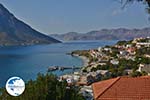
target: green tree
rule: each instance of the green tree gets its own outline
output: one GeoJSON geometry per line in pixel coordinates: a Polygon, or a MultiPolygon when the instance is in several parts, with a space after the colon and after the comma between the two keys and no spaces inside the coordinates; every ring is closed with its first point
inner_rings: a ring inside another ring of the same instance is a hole
{"type": "Polygon", "coordinates": [[[132,77],[136,77],[141,76],[143,75],[141,73],[137,71],[133,71],[131,74],[132,77]]]}
{"type": "Polygon", "coordinates": [[[60,81],[58,81],[56,76],[52,74],[48,74],[44,75],[39,73],[35,81],[31,80],[26,83],[26,87],[25,91],[22,95],[17,97],[13,97],[8,94],[7,93],[5,89],[3,88],[0,89],[0,100],[80,100],[84,100],[83,96],[80,94],[79,93],[79,89],[77,86],[75,89],[73,85],[69,90],[70,91],[68,94],[67,90],[68,91],[67,87],[66,89],[67,85],[66,81],[58,82],[60,81]],[[68,97],[70,98],[66,99],[67,98],[66,95],[70,96],[68,97]],[[75,99],[72,99],[73,98],[75,99]]]}
{"type": "Polygon", "coordinates": [[[150,13],[150,0],[116,0],[114,1],[118,1],[122,4],[122,8],[124,8],[129,4],[136,2],[142,2],[142,5],[143,3],[146,7],[147,14],[148,13],[150,13]]]}

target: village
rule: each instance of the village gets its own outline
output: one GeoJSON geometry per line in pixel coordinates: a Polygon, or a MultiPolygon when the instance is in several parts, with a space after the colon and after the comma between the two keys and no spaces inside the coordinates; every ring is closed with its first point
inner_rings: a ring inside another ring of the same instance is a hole
{"type": "Polygon", "coordinates": [[[74,51],[70,54],[73,56],[76,56],[83,57],[86,63],[84,67],[79,71],[77,71],[71,74],[68,74],[60,76],[59,79],[60,81],[65,80],[67,81],[68,85],[69,86],[73,85],[74,86],[79,86],[81,87],[80,91],[82,95],[87,99],[85,100],[91,100],[94,98],[95,98],[93,94],[94,90],[94,87],[92,87],[92,84],[103,80],[107,80],[112,78],[116,78],[121,76],[125,76],[134,77],[150,75],[150,37],[146,37],[148,38],[135,38],[134,40],[126,41],[118,41],[115,45],[111,46],[100,47],[96,49],[92,50],[85,50],[79,51],[81,50],[74,51]]]}

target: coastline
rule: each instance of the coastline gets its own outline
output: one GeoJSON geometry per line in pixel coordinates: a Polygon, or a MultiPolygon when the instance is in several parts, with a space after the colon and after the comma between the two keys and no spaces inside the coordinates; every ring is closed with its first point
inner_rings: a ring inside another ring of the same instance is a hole
{"type": "Polygon", "coordinates": [[[83,67],[87,67],[89,62],[89,59],[87,57],[83,56],[78,56],[83,62],[83,67]]]}
{"type": "Polygon", "coordinates": [[[75,54],[71,55],[77,57],[82,60],[83,64],[83,67],[87,67],[89,62],[89,59],[88,58],[84,56],[80,56],[77,54],[75,54]]]}

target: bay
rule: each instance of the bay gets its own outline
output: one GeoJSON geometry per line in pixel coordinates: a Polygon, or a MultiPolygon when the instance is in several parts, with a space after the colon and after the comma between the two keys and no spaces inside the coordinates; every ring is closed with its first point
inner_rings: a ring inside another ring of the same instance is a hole
{"type": "MultiPolygon", "coordinates": [[[[13,76],[18,76],[22,78],[23,80],[27,81],[31,79],[35,79],[38,73],[46,73],[49,66],[78,66],[82,67],[83,65],[83,61],[79,58],[70,56],[65,54],[75,50],[84,50],[93,49],[107,45],[112,45],[116,43],[117,41],[118,40],[115,41],[75,41],[67,42],[56,44],[44,45],[24,46],[18,46],[4,47],[0,47],[0,87],[4,87],[6,82],[8,79],[9,78],[13,76]]],[[[67,70],[63,71],[57,71],[53,74],[60,75],[67,73],[71,73],[73,71],[71,70],[67,70]]]]}

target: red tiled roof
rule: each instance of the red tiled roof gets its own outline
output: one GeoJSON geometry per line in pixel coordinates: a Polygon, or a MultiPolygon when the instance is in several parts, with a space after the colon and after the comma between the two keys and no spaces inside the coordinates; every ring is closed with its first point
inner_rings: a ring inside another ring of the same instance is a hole
{"type": "Polygon", "coordinates": [[[93,89],[94,97],[95,100],[150,100],[150,76],[145,76],[147,77],[139,77],[135,78],[129,77],[120,77],[107,80],[99,82],[93,83],[92,85],[93,89]]]}

